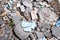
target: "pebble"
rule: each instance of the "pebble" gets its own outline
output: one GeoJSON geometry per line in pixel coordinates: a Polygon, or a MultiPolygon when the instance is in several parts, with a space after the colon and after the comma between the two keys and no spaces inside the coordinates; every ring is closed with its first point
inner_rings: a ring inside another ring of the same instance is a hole
{"type": "Polygon", "coordinates": [[[26,11],[25,10],[25,8],[22,4],[20,7],[22,12],[26,11]]]}
{"type": "Polygon", "coordinates": [[[44,35],[49,38],[51,38],[51,33],[49,32],[44,32],[44,35]]]}
{"type": "Polygon", "coordinates": [[[36,23],[34,22],[27,22],[23,21],[22,23],[22,27],[24,27],[24,31],[31,32],[33,28],[34,29],[36,27],[36,23]]]}

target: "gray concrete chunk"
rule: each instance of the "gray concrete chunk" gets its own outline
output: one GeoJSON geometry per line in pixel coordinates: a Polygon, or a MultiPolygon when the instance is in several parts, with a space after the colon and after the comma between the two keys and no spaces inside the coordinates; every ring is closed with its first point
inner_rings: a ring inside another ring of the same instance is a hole
{"type": "Polygon", "coordinates": [[[21,22],[17,25],[16,26],[14,29],[15,34],[21,39],[24,40],[29,36],[29,33],[24,32],[22,27],[21,26],[21,22]]]}
{"type": "Polygon", "coordinates": [[[40,38],[44,37],[44,33],[42,32],[36,32],[38,39],[42,39],[40,38]]]}
{"type": "Polygon", "coordinates": [[[56,37],[60,39],[60,28],[53,26],[52,29],[52,34],[56,37]]]}

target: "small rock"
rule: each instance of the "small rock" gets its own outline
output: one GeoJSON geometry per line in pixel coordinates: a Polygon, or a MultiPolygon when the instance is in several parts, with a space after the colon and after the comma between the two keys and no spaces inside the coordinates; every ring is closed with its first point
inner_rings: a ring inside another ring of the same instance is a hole
{"type": "Polygon", "coordinates": [[[40,39],[43,37],[44,37],[44,33],[42,32],[36,32],[36,34],[39,40],[40,39]]]}
{"type": "Polygon", "coordinates": [[[6,23],[2,20],[0,20],[0,26],[4,25],[6,23]]]}
{"type": "Polygon", "coordinates": [[[44,32],[44,35],[49,38],[51,38],[51,33],[49,32],[44,32]]]}
{"type": "Polygon", "coordinates": [[[20,16],[16,16],[12,17],[12,18],[14,22],[14,24],[18,24],[21,18],[20,16]]]}
{"type": "Polygon", "coordinates": [[[53,26],[51,30],[52,30],[52,34],[56,37],[60,39],[60,28],[53,26]]]}
{"type": "Polygon", "coordinates": [[[21,21],[19,24],[18,23],[14,29],[15,34],[22,40],[25,40],[29,35],[29,33],[24,32],[22,26],[21,25],[21,21]],[[26,36],[26,34],[27,34],[27,35],[26,36]]]}
{"type": "Polygon", "coordinates": [[[48,40],[44,37],[39,40],[48,40]]]}
{"type": "Polygon", "coordinates": [[[31,6],[32,8],[32,3],[29,1],[22,1],[22,2],[25,6],[30,8],[31,6]]]}
{"type": "Polygon", "coordinates": [[[22,4],[20,7],[22,12],[26,11],[25,10],[25,8],[22,4]]]}
{"type": "Polygon", "coordinates": [[[55,12],[52,11],[48,8],[42,7],[44,8],[40,8],[42,9],[38,11],[40,11],[39,14],[41,20],[39,21],[43,22],[47,22],[48,24],[55,25],[54,22],[55,24],[55,22],[58,18],[55,12]]]}
{"type": "Polygon", "coordinates": [[[24,31],[26,31],[31,32],[32,30],[33,28],[33,31],[36,26],[37,26],[35,22],[33,20],[32,22],[22,21],[22,27],[24,27],[24,31]]]}
{"type": "Polygon", "coordinates": [[[58,40],[58,39],[54,37],[50,39],[47,40],[58,40]]]}
{"type": "Polygon", "coordinates": [[[43,29],[50,29],[52,27],[50,25],[44,22],[38,22],[38,26],[43,29]]]}

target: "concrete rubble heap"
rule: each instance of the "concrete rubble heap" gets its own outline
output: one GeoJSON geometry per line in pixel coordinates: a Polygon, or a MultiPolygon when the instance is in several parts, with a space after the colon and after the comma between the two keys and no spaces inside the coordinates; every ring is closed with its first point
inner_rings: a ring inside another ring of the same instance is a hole
{"type": "Polygon", "coordinates": [[[3,40],[60,40],[60,0],[0,0],[0,39],[3,40]]]}

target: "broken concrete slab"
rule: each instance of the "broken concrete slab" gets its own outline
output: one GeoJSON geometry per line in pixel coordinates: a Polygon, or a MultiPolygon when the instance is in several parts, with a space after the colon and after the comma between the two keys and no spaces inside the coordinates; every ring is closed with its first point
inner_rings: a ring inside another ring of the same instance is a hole
{"type": "Polygon", "coordinates": [[[24,32],[25,31],[31,32],[32,30],[33,28],[33,31],[36,26],[37,26],[35,22],[34,21],[30,22],[26,21],[22,21],[22,27],[24,28],[24,32]]]}
{"type": "Polygon", "coordinates": [[[39,21],[48,22],[48,24],[54,25],[56,24],[53,24],[58,18],[55,12],[52,11],[48,8],[43,7],[43,9],[42,7],[40,11],[39,9],[39,15],[41,20],[39,21]]]}
{"type": "Polygon", "coordinates": [[[50,25],[44,22],[38,22],[38,26],[43,29],[50,29],[52,27],[50,25]]]}
{"type": "Polygon", "coordinates": [[[29,35],[29,33],[28,32],[24,32],[22,26],[21,25],[21,21],[19,24],[18,23],[14,29],[15,34],[22,40],[25,40],[29,35]],[[27,34],[27,35],[26,36],[26,34],[27,34]]]}

